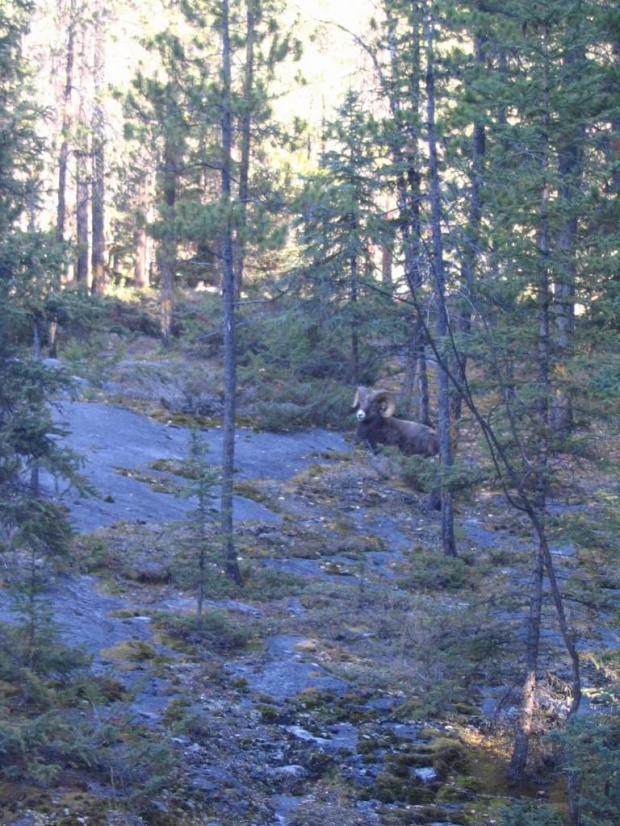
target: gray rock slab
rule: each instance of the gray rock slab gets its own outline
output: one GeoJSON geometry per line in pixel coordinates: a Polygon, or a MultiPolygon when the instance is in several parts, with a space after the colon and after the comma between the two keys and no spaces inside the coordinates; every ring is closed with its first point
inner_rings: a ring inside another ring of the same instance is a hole
{"type": "Polygon", "coordinates": [[[259,672],[257,673],[237,663],[229,663],[228,669],[239,677],[244,677],[253,691],[270,696],[280,701],[290,697],[297,696],[305,690],[311,688],[321,691],[345,691],[349,685],[344,681],[331,675],[317,663],[307,661],[296,649],[297,644],[305,641],[304,637],[285,634],[278,634],[269,639],[264,662],[259,672]]]}
{"type": "MultiPolygon", "coordinates": [[[[117,472],[119,468],[126,470],[144,469],[157,459],[182,459],[188,456],[190,443],[190,430],[153,421],[146,416],[118,406],[76,401],[64,401],[56,414],[67,425],[68,433],[64,442],[84,458],[83,474],[97,493],[97,497],[79,497],[72,491],[62,491],[62,500],[70,510],[73,524],[77,531],[87,532],[122,521],[150,523],[181,521],[196,504],[190,499],[154,491],[145,483],[117,472]]],[[[282,479],[290,478],[309,464],[315,456],[349,449],[341,435],[317,429],[295,434],[256,433],[246,429],[238,429],[236,436],[235,466],[238,478],[253,479],[271,478],[282,479]]],[[[244,497],[234,497],[234,516],[236,520],[279,521],[279,516],[265,506],[244,497]]],[[[221,463],[222,437],[221,428],[214,428],[201,433],[208,448],[205,459],[216,467],[221,463]]],[[[53,488],[52,480],[46,480],[47,488],[53,488]]],[[[219,503],[215,497],[213,504],[216,509],[219,503]]]]}

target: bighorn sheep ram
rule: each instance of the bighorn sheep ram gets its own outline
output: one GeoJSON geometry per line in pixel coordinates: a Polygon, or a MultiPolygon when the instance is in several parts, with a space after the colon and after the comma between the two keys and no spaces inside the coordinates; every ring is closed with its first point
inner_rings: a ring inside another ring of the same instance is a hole
{"type": "Polygon", "coordinates": [[[439,454],[439,442],[435,431],[423,424],[415,422],[393,418],[393,414],[396,408],[396,400],[392,392],[382,389],[374,390],[360,386],[357,390],[352,407],[356,412],[357,423],[354,445],[366,441],[374,451],[379,444],[398,447],[402,453],[409,456],[416,455],[431,457],[439,454]]]}

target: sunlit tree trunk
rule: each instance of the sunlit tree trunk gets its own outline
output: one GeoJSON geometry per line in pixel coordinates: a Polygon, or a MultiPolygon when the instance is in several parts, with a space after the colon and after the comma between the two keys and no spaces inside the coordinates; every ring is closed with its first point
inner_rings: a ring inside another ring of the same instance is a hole
{"type": "MultiPolygon", "coordinates": [[[[560,182],[559,197],[565,209],[566,219],[559,232],[556,244],[557,262],[557,272],[554,285],[554,345],[557,364],[557,377],[558,381],[552,407],[552,428],[557,433],[569,433],[573,427],[573,410],[571,396],[562,385],[568,380],[566,363],[572,353],[574,341],[575,311],[575,282],[577,273],[578,219],[575,208],[575,201],[580,192],[583,173],[583,166],[581,146],[584,130],[583,124],[578,122],[567,133],[564,145],[560,147],[558,165],[560,182]]],[[[563,60],[563,70],[567,87],[576,84],[579,71],[584,65],[583,45],[578,42],[573,48],[568,48],[563,60]]],[[[569,31],[567,37],[579,37],[579,32],[569,31]]],[[[579,116],[571,113],[574,118],[579,116]]]]}
{"type": "Polygon", "coordinates": [[[89,227],[90,181],[89,165],[90,151],[90,137],[87,125],[88,97],[87,92],[89,77],[87,70],[87,45],[88,37],[86,28],[82,26],[80,42],[79,85],[79,98],[75,147],[76,211],[76,247],[75,278],[78,284],[89,284],[89,227]]]}
{"type": "MultiPolygon", "coordinates": [[[[549,97],[549,71],[546,34],[543,39],[544,50],[543,58],[541,146],[540,150],[542,186],[538,240],[539,261],[537,293],[538,315],[538,374],[536,407],[537,419],[535,470],[535,498],[534,505],[539,524],[544,525],[547,495],[546,471],[548,462],[548,445],[550,382],[550,324],[549,320],[550,298],[549,259],[550,248],[549,225],[549,124],[550,120],[549,97]]],[[[517,786],[523,782],[536,705],[536,690],[542,609],[543,561],[540,543],[534,552],[532,577],[530,583],[530,605],[527,630],[525,673],[520,712],[510,768],[510,778],[517,786]]]]}
{"type": "Polygon", "coordinates": [[[167,134],[164,148],[163,181],[164,211],[163,219],[164,227],[158,253],[160,284],[160,326],[162,336],[165,346],[169,346],[174,326],[174,283],[176,271],[177,253],[177,240],[175,227],[178,174],[178,151],[173,134],[167,134]]]}
{"type": "Polygon", "coordinates": [[[239,172],[238,196],[240,212],[236,243],[234,247],[235,289],[236,298],[240,297],[243,285],[245,250],[245,232],[247,225],[247,217],[249,198],[249,184],[252,140],[251,139],[253,95],[254,91],[254,80],[255,58],[254,54],[258,8],[258,0],[246,0],[246,45],[245,66],[243,88],[243,99],[244,107],[240,120],[240,128],[241,138],[239,172]]]}
{"type": "Polygon", "coordinates": [[[88,137],[83,134],[78,140],[78,147],[75,152],[76,165],[76,255],[75,276],[77,283],[84,284],[89,283],[89,221],[88,217],[90,202],[90,178],[88,170],[88,137]]]}
{"type": "MultiPolygon", "coordinates": [[[[448,342],[448,318],[445,297],[445,272],[443,254],[441,200],[436,131],[435,100],[435,14],[434,1],[427,2],[427,15],[425,20],[427,52],[426,83],[427,101],[427,133],[429,157],[429,192],[430,196],[432,252],[431,259],[437,308],[436,313],[435,333],[438,350],[447,362],[448,342]]],[[[449,473],[453,463],[451,441],[450,380],[444,363],[438,365],[437,373],[438,391],[438,431],[442,476],[449,473]]],[[[457,556],[454,531],[453,496],[448,486],[444,485],[441,492],[442,541],[444,555],[457,556]]]]}
{"type": "Polygon", "coordinates": [[[65,66],[65,81],[62,102],[61,143],[59,156],[57,205],[56,214],[56,239],[58,243],[63,244],[65,234],[66,212],[67,182],[72,116],[73,78],[75,58],[76,8],[76,0],[70,0],[68,12],[67,39],[65,66]]]}
{"type": "Polygon", "coordinates": [[[104,207],[105,189],[105,120],[103,98],[105,78],[105,28],[103,7],[101,6],[95,11],[94,26],[94,96],[92,118],[92,289],[95,294],[104,295],[106,286],[105,257],[106,252],[104,207]]]}
{"type": "Polygon", "coordinates": [[[357,257],[353,256],[350,261],[351,277],[351,291],[350,295],[352,312],[351,315],[351,337],[352,359],[351,371],[352,375],[352,380],[355,385],[359,385],[360,379],[359,342],[359,321],[357,307],[359,295],[358,268],[358,262],[357,257]]]}
{"type": "MultiPolygon", "coordinates": [[[[388,43],[392,81],[388,96],[395,129],[390,145],[391,154],[396,170],[397,199],[399,216],[398,221],[403,245],[405,273],[411,292],[417,292],[423,283],[421,214],[420,210],[422,177],[420,173],[418,108],[421,92],[421,8],[413,2],[407,14],[408,33],[402,46],[396,39],[397,21],[389,0],[385,4],[388,27],[388,43]],[[401,99],[400,85],[405,87],[405,101],[401,99]],[[407,57],[403,59],[403,50],[407,57]]],[[[416,390],[416,419],[430,425],[430,402],[425,345],[424,323],[420,317],[421,307],[421,295],[416,298],[417,311],[413,314],[408,366],[403,394],[407,408],[414,385],[416,390]]]]}
{"type": "Polygon", "coordinates": [[[537,676],[540,642],[540,634],[542,611],[543,563],[540,545],[534,550],[530,584],[529,607],[525,655],[525,676],[522,689],[521,704],[509,770],[511,780],[517,787],[523,782],[534,718],[536,703],[537,676]]]}
{"type": "Polygon", "coordinates": [[[140,180],[138,187],[138,200],[136,220],[136,226],[134,234],[134,284],[137,289],[143,289],[148,287],[150,282],[149,263],[149,242],[147,230],[147,215],[149,206],[147,181],[145,177],[140,180]]]}
{"type": "Polygon", "coordinates": [[[223,294],[224,397],[223,424],[221,523],[225,569],[228,576],[238,585],[243,585],[237,560],[233,528],[233,485],[235,441],[236,363],[235,334],[235,279],[233,255],[233,233],[231,213],[232,189],[232,123],[231,100],[231,55],[229,9],[229,0],[222,0],[220,9],[221,19],[221,57],[222,97],[221,120],[222,148],[221,183],[222,206],[225,213],[221,244],[221,255],[223,271],[223,294]]]}
{"type": "MultiPolygon", "coordinates": [[[[484,123],[477,121],[473,125],[471,168],[471,189],[467,225],[461,259],[462,289],[465,293],[459,309],[458,328],[461,335],[465,340],[471,330],[472,312],[471,297],[475,290],[474,280],[479,251],[481,222],[482,218],[482,195],[483,175],[482,166],[485,149],[486,137],[484,123]]],[[[484,39],[480,33],[476,33],[474,40],[474,50],[476,67],[481,71],[484,64],[484,39]]],[[[467,359],[467,347],[462,347],[458,362],[455,368],[458,376],[458,384],[462,385],[466,379],[467,359]]],[[[452,404],[452,417],[455,424],[460,419],[462,410],[462,395],[458,390],[453,393],[452,404]]]]}

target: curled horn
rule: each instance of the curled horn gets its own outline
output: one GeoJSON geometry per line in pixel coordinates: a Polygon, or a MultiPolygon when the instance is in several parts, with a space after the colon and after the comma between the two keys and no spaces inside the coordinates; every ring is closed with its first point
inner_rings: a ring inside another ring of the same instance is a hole
{"type": "Polygon", "coordinates": [[[396,409],[396,400],[394,395],[390,391],[384,390],[379,390],[374,395],[374,399],[380,403],[380,411],[383,418],[390,418],[394,413],[396,409]]]}
{"type": "Polygon", "coordinates": [[[367,387],[362,386],[358,386],[356,390],[355,397],[351,409],[362,408],[371,394],[367,387]]]}

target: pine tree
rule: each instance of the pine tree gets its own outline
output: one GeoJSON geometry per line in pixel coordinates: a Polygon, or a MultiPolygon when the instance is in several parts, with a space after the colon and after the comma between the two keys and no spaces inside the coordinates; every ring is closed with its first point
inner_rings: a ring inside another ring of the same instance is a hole
{"type": "Polygon", "coordinates": [[[66,46],[64,58],[64,81],[62,93],[62,101],[61,136],[58,165],[58,184],[56,222],[56,240],[61,245],[65,240],[67,181],[69,162],[69,136],[72,130],[72,122],[73,114],[72,109],[75,63],[76,49],[76,35],[77,17],[76,0],[69,0],[68,8],[61,10],[61,17],[66,35],[66,46]]]}
{"type": "Polygon", "coordinates": [[[381,139],[386,147],[390,161],[385,171],[386,178],[392,177],[395,183],[396,216],[393,222],[398,229],[402,260],[406,282],[419,307],[412,312],[410,354],[402,396],[407,408],[416,385],[416,418],[427,425],[431,425],[429,390],[426,359],[424,327],[423,286],[425,282],[423,220],[422,85],[423,70],[422,65],[423,11],[422,4],[395,0],[384,0],[385,23],[383,37],[378,38],[375,62],[381,93],[389,108],[389,117],[382,120],[381,139]]]}
{"type": "MultiPolygon", "coordinates": [[[[587,223],[590,206],[580,186],[599,152],[584,153],[585,139],[594,112],[605,117],[595,92],[601,68],[585,58],[600,35],[592,8],[586,10],[582,4],[529,4],[514,2],[501,11],[479,7],[475,20],[484,37],[486,64],[484,75],[472,62],[468,82],[461,93],[459,118],[465,115],[473,126],[485,124],[485,158],[469,154],[466,162],[477,174],[486,194],[479,203],[474,264],[479,277],[464,280],[473,315],[464,339],[502,402],[487,418],[480,418],[481,399],[473,399],[464,373],[455,383],[467,389],[468,403],[488,438],[496,469],[500,467],[510,501],[529,516],[535,540],[523,664],[522,711],[517,728],[511,770],[515,783],[523,781],[537,700],[544,593],[542,579],[546,577],[572,673],[572,701],[569,716],[578,709],[580,694],[580,665],[549,545],[549,503],[559,487],[555,471],[563,451],[571,448],[569,431],[575,387],[568,377],[567,365],[578,355],[580,345],[573,307],[578,290],[584,286],[579,266],[580,225],[587,223]],[[570,71],[575,61],[580,67],[578,74],[570,71]]],[[[579,819],[573,785],[570,789],[572,823],[579,819]]]]}
{"type": "Polygon", "coordinates": [[[32,329],[43,310],[46,292],[58,279],[60,260],[51,234],[20,230],[19,220],[28,202],[36,200],[36,180],[31,173],[36,170],[42,149],[35,127],[37,110],[29,104],[25,84],[26,74],[21,55],[21,45],[32,6],[26,2],[0,3],[0,119],[4,125],[0,147],[0,412],[0,552],[15,555],[20,562],[27,599],[22,605],[32,653],[41,627],[37,594],[43,569],[38,563],[68,552],[69,529],[66,517],[59,507],[41,496],[39,475],[42,470],[54,475],[75,478],[76,461],[57,441],[64,431],[53,419],[49,402],[51,395],[68,386],[67,379],[59,372],[47,369],[31,352],[32,329]]]}
{"type": "MultiPolygon", "coordinates": [[[[179,235],[177,212],[181,179],[191,165],[186,157],[193,116],[193,100],[196,93],[196,84],[204,90],[204,82],[196,73],[196,66],[188,57],[183,43],[173,31],[165,31],[156,36],[146,45],[158,56],[159,66],[152,76],[140,74],[134,79],[133,88],[126,101],[126,136],[137,144],[136,153],[146,155],[149,166],[155,169],[157,206],[158,218],[151,224],[150,231],[158,242],[157,258],[159,273],[160,303],[160,327],[163,340],[169,345],[174,328],[175,280],[177,275],[179,235]]],[[[140,171],[136,187],[144,186],[143,175],[140,171]]]]}
{"type": "MultiPolygon", "coordinates": [[[[435,78],[436,74],[436,42],[437,10],[434,3],[430,0],[425,10],[426,95],[427,105],[427,138],[429,157],[429,185],[432,277],[434,285],[434,297],[437,303],[434,348],[442,354],[438,371],[438,430],[442,474],[449,474],[453,463],[451,432],[450,380],[445,366],[449,350],[448,342],[449,328],[446,288],[446,274],[444,257],[442,200],[437,143],[436,100],[435,78]]],[[[444,483],[441,494],[442,528],[442,543],[444,554],[448,556],[456,556],[452,490],[444,483]]]]}
{"type": "Polygon", "coordinates": [[[323,306],[323,316],[329,306],[330,324],[348,329],[350,345],[349,367],[346,378],[357,385],[362,381],[361,337],[364,326],[364,304],[374,280],[374,262],[371,257],[372,247],[382,239],[385,228],[376,202],[379,190],[378,161],[373,148],[374,140],[372,121],[364,111],[358,94],[351,91],[346,94],[334,120],[325,129],[324,141],[326,148],[320,159],[318,174],[308,177],[301,199],[300,241],[303,246],[306,263],[304,277],[299,286],[323,306]]]}
{"type": "Polygon", "coordinates": [[[221,136],[222,143],[221,158],[221,201],[223,220],[221,235],[223,334],[224,360],[224,394],[222,468],[221,526],[225,563],[227,574],[240,586],[242,581],[235,551],[233,521],[233,487],[235,440],[236,376],[236,350],[235,281],[233,251],[232,202],[232,62],[230,28],[230,8],[228,0],[223,0],[218,25],[221,38],[221,136]]]}

